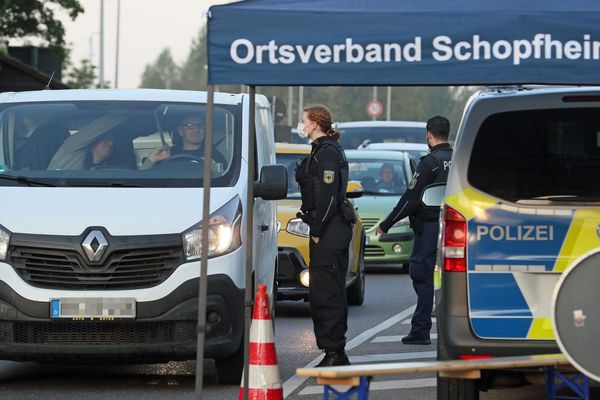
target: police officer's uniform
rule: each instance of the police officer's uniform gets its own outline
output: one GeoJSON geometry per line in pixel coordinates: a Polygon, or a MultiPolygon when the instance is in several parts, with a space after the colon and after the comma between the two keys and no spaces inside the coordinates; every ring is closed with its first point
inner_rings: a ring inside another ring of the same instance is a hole
{"type": "Polygon", "coordinates": [[[349,246],[352,236],[352,224],[344,217],[343,208],[348,178],[348,164],[343,150],[336,140],[328,136],[317,138],[313,143],[311,155],[302,161],[296,169],[296,179],[300,185],[302,197],[302,214],[298,214],[310,227],[310,235],[320,239],[318,244],[310,239],[310,255],[309,298],[316,339],[318,347],[327,352],[326,358],[332,353],[341,354],[345,359],[342,363],[348,362],[344,352],[347,328],[346,277],[349,253],[349,246]]]}
{"type": "Polygon", "coordinates": [[[406,217],[410,217],[410,222],[414,232],[414,240],[413,249],[410,259],[410,276],[413,281],[413,286],[418,298],[416,308],[411,322],[412,326],[409,337],[426,342],[430,341],[431,317],[433,302],[433,278],[439,230],[439,209],[424,208],[421,204],[421,198],[424,188],[430,184],[447,181],[452,154],[452,150],[448,143],[441,143],[432,148],[430,154],[422,157],[408,189],[403,195],[392,212],[380,225],[381,230],[386,232],[397,222],[406,217]]]}

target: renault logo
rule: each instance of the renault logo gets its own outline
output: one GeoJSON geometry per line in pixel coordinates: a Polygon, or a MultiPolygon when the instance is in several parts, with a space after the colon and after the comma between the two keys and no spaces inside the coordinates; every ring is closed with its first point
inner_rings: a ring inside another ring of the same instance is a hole
{"type": "Polygon", "coordinates": [[[83,249],[88,258],[91,262],[95,262],[99,261],[106,250],[108,246],[108,243],[101,231],[95,230],[89,233],[82,243],[83,249]]]}

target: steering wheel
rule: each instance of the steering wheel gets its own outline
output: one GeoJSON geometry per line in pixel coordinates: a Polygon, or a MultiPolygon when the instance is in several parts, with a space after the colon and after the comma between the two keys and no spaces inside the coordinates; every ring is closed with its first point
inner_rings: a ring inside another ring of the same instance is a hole
{"type": "Polygon", "coordinates": [[[175,162],[186,162],[203,163],[203,159],[199,157],[189,154],[178,154],[173,156],[172,156],[162,161],[161,164],[165,164],[175,162]]]}

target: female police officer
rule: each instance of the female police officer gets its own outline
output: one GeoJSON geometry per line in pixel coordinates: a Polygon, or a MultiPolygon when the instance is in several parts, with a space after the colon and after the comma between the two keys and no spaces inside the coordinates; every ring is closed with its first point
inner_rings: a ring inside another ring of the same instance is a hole
{"type": "Polygon", "coordinates": [[[340,136],[339,132],[332,128],[332,117],[330,112],[325,106],[314,106],[304,109],[302,120],[298,125],[299,135],[304,138],[309,137],[312,141],[311,155],[300,162],[296,170],[296,179],[301,186],[302,201],[301,212],[297,215],[310,226],[310,267],[309,298],[317,345],[325,352],[325,356],[318,366],[350,365],[345,351],[347,324],[347,309],[345,280],[348,262],[349,245],[352,237],[353,209],[345,200],[346,187],[348,180],[348,164],[343,150],[337,142],[340,136]]]}

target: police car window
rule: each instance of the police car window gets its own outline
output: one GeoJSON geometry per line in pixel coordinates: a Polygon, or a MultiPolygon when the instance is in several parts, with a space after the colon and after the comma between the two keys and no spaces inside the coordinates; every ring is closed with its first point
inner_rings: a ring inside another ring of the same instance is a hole
{"type": "Polygon", "coordinates": [[[401,195],[407,190],[407,181],[403,161],[352,159],[348,158],[350,175],[348,179],[360,182],[363,187],[365,194],[390,195],[401,195]]]}
{"type": "Polygon", "coordinates": [[[562,202],[600,202],[600,108],[571,108],[564,109],[527,110],[495,114],[486,119],[479,130],[471,153],[467,177],[473,187],[505,200],[527,204],[542,204],[562,202]]]}

